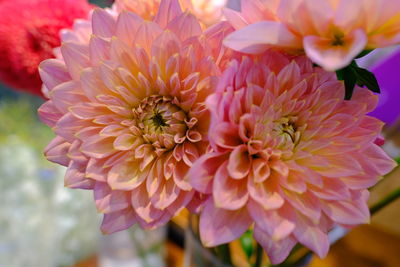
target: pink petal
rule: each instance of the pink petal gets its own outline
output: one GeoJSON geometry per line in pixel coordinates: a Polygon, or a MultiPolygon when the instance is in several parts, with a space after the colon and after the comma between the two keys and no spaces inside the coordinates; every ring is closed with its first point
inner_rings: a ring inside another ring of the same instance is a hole
{"type": "Polygon", "coordinates": [[[230,178],[227,169],[228,163],[225,161],[218,169],[215,175],[213,186],[213,194],[215,206],[222,209],[231,210],[236,210],[242,208],[247,202],[249,195],[247,189],[247,184],[245,180],[237,180],[230,178]]]}
{"type": "Polygon", "coordinates": [[[122,191],[117,191],[113,190],[105,183],[97,182],[94,188],[94,197],[97,208],[99,212],[104,213],[111,213],[119,211],[130,207],[130,194],[126,192],[122,191]]]}
{"type": "Polygon", "coordinates": [[[127,44],[129,45],[133,44],[134,39],[137,31],[139,27],[143,22],[143,19],[136,14],[131,12],[121,12],[117,19],[115,36],[116,36],[121,40],[127,44]]]}
{"type": "Polygon", "coordinates": [[[198,20],[195,16],[190,13],[186,12],[180,15],[173,20],[168,24],[168,29],[175,33],[181,41],[184,41],[190,38],[195,36],[199,36],[202,34],[202,30],[198,20]]]}
{"type": "Polygon", "coordinates": [[[116,22],[112,15],[104,9],[97,8],[93,10],[92,21],[93,34],[104,38],[110,38],[114,35],[116,26],[116,22]]]}
{"type": "Polygon", "coordinates": [[[158,189],[151,198],[151,202],[154,206],[154,207],[158,209],[163,210],[170,206],[178,197],[181,190],[179,188],[175,183],[173,179],[169,179],[161,184],[158,188],[158,189]]]}
{"type": "Polygon", "coordinates": [[[353,225],[364,224],[369,223],[370,219],[370,214],[368,206],[366,200],[361,196],[352,200],[334,201],[326,201],[322,204],[322,208],[325,214],[329,217],[334,221],[341,224],[348,225],[353,225]]]}
{"type": "Polygon", "coordinates": [[[212,130],[209,134],[217,145],[223,148],[228,148],[233,149],[242,144],[243,143],[239,136],[239,127],[236,125],[229,123],[225,122],[221,122],[214,128],[212,130]]]}
{"type": "Polygon", "coordinates": [[[284,25],[278,22],[264,21],[265,22],[260,22],[250,25],[231,34],[224,40],[224,45],[225,45],[233,49],[244,53],[257,54],[265,51],[268,47],[272,45],[289,48],[301,48],[301,45],[299,41],[296,36],[291,33],[284,25]]]}
{"type": "Polygon", "coordinates": [[[349,199],[351,196],[349,189],[348,190],[347,185],[338,178],[323,178],[324,184],[322,188],[319,188],[314,186],[310,186],[310,190],[314,193],[313,194],[319,198],[327,200],[340,200],[349,199]]]}
{"type": "Polygon", "coordinates": [[[321,215],[321,205],[319,199],[312,194],[312,193],[308,191],[304,193],[300,194],[288,191],[285,191],[285,196],[289,203],[297,210],[301,213],[308,217],[311,220],[318,222],[321,215]]]}
{"type": "Polygon", "coordinates": [[[252,220],[245,208],[238,210],[234,211],[230,211],[222,209],[219,209],[215,207],[212,199],[209,199],[206,203],[203,211],[200,216],[200,234],[201,240],[204,246],[209,247],[217,246],[221,244],[228,243],[238,238],[248,229],[252,222],[252,220]]]}
{"type": "Polygon", "coordinates": [[[273,241],[278,241],[287,238],[293,231],[295,227],[295,223],[289,220],[281,215],[279,210],[267,210],[262,207],[258,202],[250,201],[248,206],[248,210],[256,225],[258,227],[270,235],[273,241]]]}
{"type": "Polygon", "coordinates": [[[42,80],[44,84],[50,92],[55,86],[68,81],[72,79],[71,78],[68,72],[64,62],[58,59],[49,59],[47,60],[42,62],[39,66],[39,73],[42,80]]]}
{"type": "Polygon", "coordinates": [[[67,155],[69,149],[71,145],[71,144],[67,142],[62,138],[58,136],[57,136],[49,143],[44,152],[47,159],[52,162],[65,166],[69,165],[70,160],[67,155]]]}
{"type": "Polygon", "coordinates": [[[248,25],[248,24],[241,14],[241,13],[229,8],[224,8],[223,11],[223,13],[225,17],[233,27],[237,30],[243,28],[248,25]]]}
{"type": "Polygon", "coordinates": [[[382,148],[374,144],[373,144],[368,147],[368,148],[364,150],[364,154],[367,158],[368,156],[368,161],[370,161],[370,163],[376,170],[380,175],[384,175],[389,173],[391,171],[397,166],[396,162],[387,155],[382,148]]]}
{"type": "Polygon", "coordinates": [[[93,189],[95,182],[94,180],[86,178],[85,175],[85,165],[82,165],[74,161],[71,161],[64,178],[64,183],[65,187],[77,189],[93,189]]]}
{"type": "Polygon", "coordinates": [[[107,179],[109,168],[106,167],[105,164],[108,159],[98,159],[90,158],[87,164],[86,172],[86,176],[89,178],[96,180],[96,181],[105,182],[107,181],[107,179]]]}
{"type": "Polygon", "coordinates": [[[69,73],[74,80],[79,80],[82,70],[90,66],[89,53],[88,46],[72,43],[63,43],[61,46],[61,52],[69,73]]]}
{"type": "Polygon", "coordinates": [[[47,125],[52,128],[56,125],[57,122],[63,115],[55,106],[51,100],[50,100],[42,104],[38,110],[38,114],[41,121],[47,125]]]}
{"type": "Polygon", "coordinates": [[[110,234],[127,229],[137,222],[136,220],[134,211],[130,208],[127,209],[104,215],[103,220],[101,226],[101,231],[105,234],[110,234]]]}
{"type": "Polygon", "coordinates": [[[106,137],[96,136],[96,135],[84,140],[83,139],[83,143],[81,147],[82,152],[87,155],[91,157],[98,158],[104,158],[109,156],[116,152],[114,149],[113,143],[115,139],[114,137],[106,137]]]}
{"type": "Polygon", "coordinates": [[[131,202],[134,209],[138,216],[143,219],[146,223],[151,223],[156,221],[161,218],[165,212],[155,208],[151,203],[151,202],[147,193],[146,188],[144,185],[138,187],[132,191],[131,202]]]}
{"type": "Polygon", "coordinates": [[[253,235],[256,241],[261,245],[268,255],[269,259],[272,264],[279,264],[283,262],[288,256],[294,246],[297,242],[294,238],[290,236],[286,238],[278,241],[273,240],[267,233],[260,229],[257,225],[254,229],[253,235]]]}
{"type": "Polygon", "coordinates": [[[240,179],[245,177],[249,174],[251,166],[252,166],[250,156],[248,152],[247,147],[246,145],[240,145],[233,150],[230,155],[227,167],[230,177],[231,177],[235,179],[240,179]]]}
{"type": "Polygon", "coordinates": [[[267,180],[259,183],[254,181],[254,177],[248,177],[248,185],[247,187],[250,194],[251,198],[263,206],[264,209],[268,210],[280,208],[284,204],[284,200],[280,193],[277,192],[276,184],[272,181],[267,180]]]}
{"type": "Polygon", "coordinates": [[[321,228],[314,224],[308,219],[302,215],[298,214],[296,217],[296,227],[294,231],[294,235],[297,240],[302,244],[306,246],[316,253],[320,258],[324,258],[327,254],[329,249],[329,242],[327,234],[321,230],[321,228]]]}
{"type": "Polygon", "coordinates": [[[160,6],[156,15],[154,19],[155,22],[159,24],[162,28],[166,28],[169,22],[181,14],[182,14],[182,11],[178,0],[164,0],[160,2],[160,6]]]}
{"type": "Polygon", "coordinates": [[[188,175],[189,179],[189,183],[198,191],[202,193],[208,194],[212,194],[213,179],[216,172],[220,165],[224,163],[227,159],[227,154],[215,153],[207,153],[200,157],[194,164],[190,169],[188,175]]]}
{"type": "Polygon", "coordinates": [[[109,172],[107,180],[110,187],[116,190],[122,190],[126,191],[131,190],[141,185],[146,178],[149,171],[140,172],[138,166],[138,162],[128,161],[124,161],[119,164],[114,165],[109,172]]]}

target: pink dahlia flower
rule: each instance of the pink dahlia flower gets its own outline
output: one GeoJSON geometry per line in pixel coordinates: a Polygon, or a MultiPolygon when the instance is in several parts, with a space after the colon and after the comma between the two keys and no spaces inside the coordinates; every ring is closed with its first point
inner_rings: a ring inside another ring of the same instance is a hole
{"type": "Polygon", "coordinates": [[[39,110],[40,118],[54,130],[57,136],[47,147],[45,153],[49,160],[68,167],[65,178],[66,187],[93,190],[97,208],[104,216],[102,231],[109,233],[125,229],[138,222],[143,228],[153,228],[165,223],[192,200],[194,191],[188,182],[187,173],[195,160],[206,151],[208,144],[207,135],[209,116],[204,103],[207,96],[213,92],[216,76],[221,73],[216,58],[223,58],[221,46],[228,24],[223,23],[203,33],[198,20],[191,14],[182,12],[177,0],[163,0],[153,21],[146,21],[137,15],[127,11],[115,16],[106,10],[96,9],[93,13],[91,23],[80,21],[75,26],[75,31],[63,32],[62,59],[46,60],[40,67],[41,77],[48,91],[49,99],[39,110]]]}
{"type": "Polygon", "coordinates": [[[331,71],[345,67],[361,52],[365,49],[372,49],[400,43],[400,0],[332,0],[328,1],[314,0],[247,0],[242,2],[242,14],[227,10],[227,17],[236,27],[244,26],[248,23],[254,23],[232,34],[226,39],[225,44],[232,48],[243,52],[254,53],[262,52],[270,46],[274,46],[290,50],[305,50],[306,54],[316,63],[331,71]]]}
{"type": "Polygon", "coordinates": [[[234,61],[221,78],[216,92],[207,99],[207,105],[211,112],[209,139],[212,151],[200,157],[189,172],[190,182],[195,189],[210,196],[200,216],[200,233],[203,245],[214,246],[229,242],[239,237],[254,224],[254,237],[264,248],[274,264],[283,262],[297,241],[308,247],[321,257],[326,256],[329,246],[327,234],[333,225],[352,226],[368,222],[370,214],[367,204],[368,192],[367,188],[374,185],[382,176],[394,168],[395,164],[374,141],[379,135],[383,122],[367,115],[376,105],[377,97],[367,90],[356,88],[352,101],[344,101],[344,85],[336,80],[335,76],[318,68],[313,68],[311,61],[304,57],[291,59],[279,53],[267,52],[256,59],[246,58],[240,63],[234,61]]]}
{"type": "MultiPolygon", "coordinates": [[[[181,5],[184,10],[188,10],[194,14],[198,18],[202,24],[207,25],[212,25],[217,23],[221,20],[222,16],[222,9],[226,4],[228,0],[179,0],[181,5]]],[[[146,19],[151,19],[155,16],[160,5],[161,0],[116,0],[116,6],[117,10],[128,10],[136,13],[140,15],[146,19]]]]}
{"type": "Polygon", "coordinates": [[[0,80],[8,85],[17,89],[39,95],[42,95],[41,90],[41,82],[38,70],[38,66],[40,62],[46,59],[55,57],[52,49],[60,45],[59,31],[64,28],[68,28],[72,26],[74,19],[81,18],[87,18],[91,7],[86,0],[68,0],[64,1],[58,0],[14,0],[12,1],[1,1],[0,6],[0,80]]]}

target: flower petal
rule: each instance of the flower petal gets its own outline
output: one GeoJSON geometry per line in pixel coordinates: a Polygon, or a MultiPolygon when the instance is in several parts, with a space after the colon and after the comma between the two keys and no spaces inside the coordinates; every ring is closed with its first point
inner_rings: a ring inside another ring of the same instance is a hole
{"type": "Polygon", "coordinates": [[[200,234],[201,240],[204,246],[209,247],[217,246],[221,244],[228,243],[238,238],[248,229],[252,222],[252,220],[245,208],[239,209],[241,210],[231,211],[220,209],[215,207],[212,199],[209,199],[206,203],[203,211],[200,216],[200,234]]]}
{"type": "Polygon", "coordinates": [[[224,41],[224,45],[225,45],[237,51],[245,53],[253,54],[257,54],[262,52],[272,45],[289,48],[300,48],[302,47],[299,39],[288,30],[284,24],[278,22],[268,21],[258,22],[236,31],[232,34],[228,35],[224,41]]]}

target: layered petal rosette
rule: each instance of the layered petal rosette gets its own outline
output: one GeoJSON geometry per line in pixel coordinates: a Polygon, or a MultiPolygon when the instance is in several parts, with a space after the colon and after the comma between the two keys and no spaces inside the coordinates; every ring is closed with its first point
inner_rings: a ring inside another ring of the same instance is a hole
{"type": "Polygon", "coordinates": [[[66,187],[93,190],[97,209],[105,215],[101,228],[106,234],[125,229],[137,222],[143,227],[152,228],[165,223],[192,200],[194,192],[187,180],[187,172],[195,160],[206,151],[208,144],[207,135],[209,116],[204,103],[207,96],[213,92],[217,77],[220,73],[219,64],[223,58],[221,45],[224,34],[229,27],[226,22],[204,32],[196,18],[188,12],[183,13],[177,1],[167,0],[160,2],[160,9],[152,21],[146,20],[133,13],[125,11],[118,15],[101,9],[94,10],[92,22],[78,21],[72,31],[64,31],[60,58],[46,61],[40,65],[41,77],[48,91],[49,99],[39,110],[40,118],[55,131],[57,136],[47,147],[45,153],[49,160],[68,167],[65,178],[66,187]]]}
{"type": "Polygon", "coordinates": [[[208,98],[206,103],[211,112],[211,123],[209,133],[211,152],[200,157],[189,172],[190,181],[195,190],[210,195],[200,216],[200,233],[203,245],[214,246],[229,242],[239,237],[250,227],[254,226],[254,237],[265,249],[273,264],[282,262],[297,242],[308,247],[321,257],[325,256],[329,247],[327,233],[335,225],[352,226],[368,222],[370,216],[367,204],[368,192],[367,188],[374,185],[380,177],[393,169],[395,164],[375,142],[381,130],[383,122],[367,115],[376,105],[378,97],[367,91],[357,87],[352,101],[344,101],[344,84],[336,80],[335,75],[314,67],[306,57],[291,58],[275,52],[268,51],[258,58],[246,58],[239,62],[233,61],[220,80],[217,91],[208,98]]]}
{"type": "Polygon", "coordinates": [[[304,49],[307,55],[316,63],[330,71],[337,70],[346,66],[362,51],[396,44],[400,43],[400,0],[331,0],[327,1],[315,0],[247,0],[242,2],[242,14],[227,10],[226,14],[229,21],[238,28],[244,27],[227,38],[225,44],[230,47],[243,52],[254,53],[259,53],[272,46],[294,51],[304,49]]]}

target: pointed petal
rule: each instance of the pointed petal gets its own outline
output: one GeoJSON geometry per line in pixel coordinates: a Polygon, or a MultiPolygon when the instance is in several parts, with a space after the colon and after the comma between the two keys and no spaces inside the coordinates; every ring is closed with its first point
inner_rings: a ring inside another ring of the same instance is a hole
{"type": "Polygon", "coordinates": [[[209,199],[206,203],[203,211],[200,216],[200,234],[201,240],[204,246],[209,247],[217,246],[221,244],[228,243],[238,238],[248,229],[252,222],[252,220],[245,208],[238,210],[234,211],[230,211],[222,209],[219,209],[215,207],[212,199],[209,199]]]}
{"type": "Polygon", "coordinates": [[[227,169],[228,163],[225,161],[218,169],[215,175],[213,186],[213,192],[214,200],[216,207],[223,209],[232,210],[236,210],[242,208],[247,202],[249,195],[247,189],[247,184],[245,179],[241,180],[237,180],[230,178],[227,169]]]}
{"type": "Polygon", "coordinates": [[[97,182],[94,188],[94,197],[96,205],[99,212],[104,213],[111,213],[125,209],[130,206],[130,194],[126,192],[122,191],[117,191],[113,190],[105,183],[97,182]]]}
{"type": "Polygon", "coordinates": [[[283,262],[288,256],[291,251],[297,242],[294,238],[290,236],[286,238],[279,241],[273,240],[270,235],[269,235],[260,228],[256,226],[253,235],[255,239],[263,248],[266,252],[272,264],[279,264],[283,262]]]}
{"type": "Polygon", "coordinates": [[[270,46],[276,46],[290,48],[302,48],[301,44],[297,38],[282,24],[278,22],[267,21],[263,22],[260,22],[250,25],[231,34],[224,40],[224,45],[225,45],[237,51],[245,53],[256,54],[260,53],[264,51],[270,46]]]}
{"type": "Polygon", "coordinates": [[[103,220],[101,226],[101,231],[105,234],[110,234],[127,229],[137,222],[136,221],[136,220],[134,211],[130,208],[128,208],[128,209],[104,215],[103,220]]]}
{"type": "Polygon", "coordinates": [[[213,179],[215,174],[217,170],[220,166],[222,164],[226,161],[228,154],[212,153],[207,153],[199,158],[190,169],[188,175],[189,179],[189,183],[198,191],[202,193],[208,194],[212,194],[213,179]]]}

